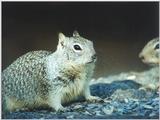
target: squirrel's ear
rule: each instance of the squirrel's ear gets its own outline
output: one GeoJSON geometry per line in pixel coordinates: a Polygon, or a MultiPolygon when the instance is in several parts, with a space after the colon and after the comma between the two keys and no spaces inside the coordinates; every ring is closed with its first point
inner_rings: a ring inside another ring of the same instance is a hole
{"type": "Polygon", "coordinates": [[[65,37],[66,36],[62,33],[59,33],[59,41],[64,41],[65,37]]]}
{"type": "Polygon", "coordinates": [[[61,46],[64,47],[65,35],[63,33],[59,33],[59,39],[58,46],[61,47],[61,46]]]}
{"type": "Polygon", "coordinates": [[[73,33],[73,37],[77,37],[80,36],[78,32],[78,31],[75,30],[73,33]]]}

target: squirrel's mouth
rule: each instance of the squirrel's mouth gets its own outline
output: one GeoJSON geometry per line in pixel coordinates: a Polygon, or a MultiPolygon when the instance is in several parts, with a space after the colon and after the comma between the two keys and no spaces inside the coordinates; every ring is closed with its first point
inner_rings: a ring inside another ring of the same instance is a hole
{"type": "Polygon", "coordinates": [[[152,67],[156,66],[158,64],[153,63],[149,63],[149,61],[147,64],[152,67]]]}
{"type": "Polygon", "coordinates": [[[150,65],[148,66],[156,66],[158,63],[157,64],[152,61],[143,60],[142,59],[143,63],[150,65]]]}
{"type": "Polygon", "coordinates": [[[92,59],[91,61],[87,62],[87,64],[92,63],[94,63],[98,60],[96,59],[92,59]]]}
{"type": "Polygon", "coordinates": [[[89,61],[91,62],[87,62],[87,64],[93,63],[93,61],[89,61]]]}

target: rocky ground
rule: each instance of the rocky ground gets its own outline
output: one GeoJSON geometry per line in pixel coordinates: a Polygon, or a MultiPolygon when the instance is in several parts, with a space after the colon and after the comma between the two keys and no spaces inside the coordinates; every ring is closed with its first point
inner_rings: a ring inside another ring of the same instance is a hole
{"type": "MultiPolygon", "coordinates": [[[[67,111],[63,112],[53,112],[49,110],[39,109],[31,111],[22,111],[9,113],[7,116],[8,119],[159,119],[159,96],[157,91],[156,90],[148,89],[138,89],[142,87],[143,86],[133,80],[127,79],[116,80],[116,78],[114,75],[111,79],[115,78],[115,80],[109,83],[101,82],[102,83],[96,82],[90,86],[90,90],[91,88],[91,94],[97,96],[98,96],[104,99],[104,102],[94,103],[90,103],[82,100],[66,105],[67,111]]],[[[108,78],[104,78],[105,81],[108,78]]]]}

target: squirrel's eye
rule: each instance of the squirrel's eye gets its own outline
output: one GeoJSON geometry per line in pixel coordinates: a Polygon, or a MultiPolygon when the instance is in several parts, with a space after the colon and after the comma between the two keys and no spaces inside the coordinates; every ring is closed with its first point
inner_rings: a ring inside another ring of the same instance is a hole
{"type": "Polygon", "coordinates": [[[77,50],[82,50],[80,46],[78,45],[74,45],[74,49],[77,50]]]}
{"type": "Polygon", "coordinates": [[[157,50],[155,49],[159,49],[159,44],[157,44],[154,49],[157,50]]]}

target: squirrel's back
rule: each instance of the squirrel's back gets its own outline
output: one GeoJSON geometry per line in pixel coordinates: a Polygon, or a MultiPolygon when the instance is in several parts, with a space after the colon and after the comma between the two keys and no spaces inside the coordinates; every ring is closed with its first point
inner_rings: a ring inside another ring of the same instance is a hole
{"type": "Polygon", "coordinates": [[[3,71],[2,78],[2,94],[3,100],[5,96],[6,101],[4,101],[10,103],[6,107],[12,111],[12,107],[13,109],[14,107],[12,104],[12,102],[17,101],[17,106],[15,105],[17,108],[20,106],[20,103],[25,104],[29,102],[31,103],[29,104],[34,104],[35,100],[33,99],[37,99],[37,93],[41,94],[39,90],[40,85],[39,83],[45,78],[40,78],[46,76],[45,74],[46,74],[44,69],[45,69],[44,63],[45,57],[51,54],[51,52],[47,51],[31,51],[33,52],[29,52],[20,57],[16,60],[8,67],[3,71]],[[11,98],[8,97],[11,96],[11,98]],[[22,100],[23,102],[20,101],[22,100]]]}

